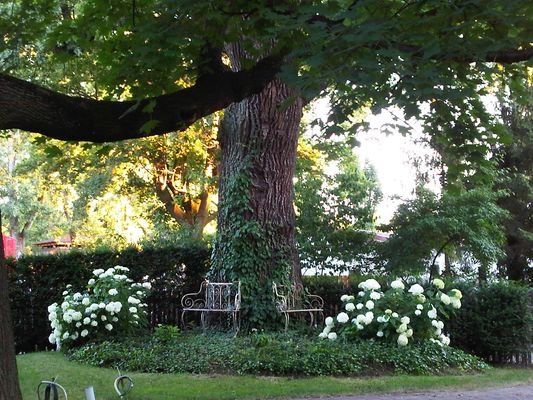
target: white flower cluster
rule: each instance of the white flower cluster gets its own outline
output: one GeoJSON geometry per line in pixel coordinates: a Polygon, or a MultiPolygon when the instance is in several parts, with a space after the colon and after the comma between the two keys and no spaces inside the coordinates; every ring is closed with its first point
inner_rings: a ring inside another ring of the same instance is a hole
{"type": "Polygon", "coordinates": [[[398,279],[391,282],[390,289],[385,292],[381,291],[381,285],[374,278],[361,282],[358,286],[361,290],[358,294],[356,303],[354,296],[345,295],[341,296],[345,311],[339,313],[335,319],[331,317],[326,318],[324,330],[320,333],[318,337],[336,340],[341,331],[346,337],[377,338],[383,338],[390,341],[394,340],[400,346],[406,346],[412,340],[430,340],[443,345],[449,345],[451,339],[443,333],[444,323],[438,317],[448,309],[460,309],[462,295],[459,290],[453,289],[446,293],[442,292],[445,286],[444,282],[440,279],[434,279],[431,286],[426,290],[419,284],[413,284],[406,290],[406,286],[402,280],[398,279]],[[337,323],[338,330],[333,331],[337,323]]]}
{"type": "Polygon", "coordinates": [[[56,344],[58,349],[62,343],[71,343],[79,339],[103,334],[114,330],[118,331],[139,325],[146,317],[146,303],[143,302],[146,297],[151,286],[149,282],[135,283],[126,275],[130,269],[120,266],[116,266],[107,270],[99,269],[92,271],[96,278],[91,278],[88,282],[87,291],[83,293],[78,292],[71,294],[72,285],[67,285],[67,289],[62,293],[64,297],[62,304],[54,303],[48,307],[49,319],[53,333],[49,335],[49,343],[56,344]]]}

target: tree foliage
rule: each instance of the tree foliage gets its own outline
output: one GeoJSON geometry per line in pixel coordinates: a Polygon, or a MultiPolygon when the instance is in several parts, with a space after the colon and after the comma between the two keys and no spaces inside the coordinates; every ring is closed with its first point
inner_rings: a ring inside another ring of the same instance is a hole
{"type": "Polygon", "coordinates": [[[336,272],[348,269],[355,259],[362,257],[367,249],[367,242],[371,240],[375,219],[375,208],[381,197],[379,184],[371,166],[363,168],[359,165],[359,161],[349,148],[344,147],[333,154],[318,150],[321,146],[313,146],[305,140],[300,140],[295,185],[295,199],[298,249],[303,267],[317,272],[329,269],[336,272]],[[337,170],[327,172],[328,168],[337,170]]]}
{"type": "Polygon", "coordinates": [[[380,246],[380,253],[387,263],[387,269],[397,274],[410,273],[434,272],[433,268],[428,272],[428,265],[434,267],[437,257],[442,254],[457,258],[458,254],[467,253],[485,267],[494,262],[502,255],[501,247],[504,237],[502,222],[508,214],[497,205],[496,201],[502,195],[482,187],[456,193],[445,191],[439,196],[423,188],[418,188],[416,198],[401,205],[387,228],[393,232],[392,237],[380,246]]]}
{"type": "Polygon", "coordinates": [[[527,75],[518,75],[507,83],[509,94],[500,98],[500,109],[502,118],[513,139],[510,144],[495,149],[495,159],[500,173],[495,186],[505,191],[506,195],[499,199],[498,204],[510,213],[510,218],[504,223],[506,239],[504,248],[505,254],[500,260],[499,264],[509,278],[515,280],[531,280],[531,263],[533,259],[533,117],[533,89],[531,74],[527,75]]]}

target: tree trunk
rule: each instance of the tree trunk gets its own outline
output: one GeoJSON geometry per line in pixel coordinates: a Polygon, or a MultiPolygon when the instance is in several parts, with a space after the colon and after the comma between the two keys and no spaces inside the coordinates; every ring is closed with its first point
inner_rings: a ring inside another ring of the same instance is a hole
{"type": "MultiPolygon", "coordinates": [[[[293,202],[293,181],[299,125],[302,114],[302,101],[294,91],[278,80],[274,80],[259,94],[231,106],[226,110],[219,134],[221,153],[219,184],[218,230],[213,256],[213,276],[219,279],[240,280],[242,284],[243,318],[248,327],[261,327],[271,322],[275,315],[272,293],[272,281],[288,283],[290,279],[300,284],[301,276],[295,241],[295,216],[293,202]]],[[[234,69],[240,67],[238,51],[234,46],[230,52],[234,69]]]]}
{"type": "MultiPolygon", "coordinates": [[[[18,374],[16,362],[13,331],[10,304],[8,293],[8,279],[7,268],[5,262],[3,241],[0,239],[0,400],[23,400],[18,382],[18,374]]],[[[1,229],[1,211],[0,214],[0,238],[2,234],[1,229]]]]}

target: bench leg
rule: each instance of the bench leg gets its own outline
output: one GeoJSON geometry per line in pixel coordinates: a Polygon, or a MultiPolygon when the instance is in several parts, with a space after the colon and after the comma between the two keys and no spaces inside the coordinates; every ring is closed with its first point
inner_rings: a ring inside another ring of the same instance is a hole
{"type": "Polygon", "coordinates": [[[289,322],[289,313],[285,312],[284,314],[285,318],[285,332],[289,331],[288,330],[289,322]]]}
{"type": "Polygon", "coordinates": [[[310,317],[310,327],[313,327],[314,325],[314,314],[311,310],[309,313],[310,317]]]}
{"type": "Polygon", "coordinates": [[[232,311],[233,327],[235,332],[234,336],[238,336],[237,335],[240,329],[240,316],[238,311],[234,311],[233,313],[232,311]]]}
{"type": "Polygon", "coordinates": [[[185,329],[186,328],[185,321],[185,317],[184,319],[186,311],[182,311],[181,316],[181,321],[182,329],[185,329]]]}
{"type": "Polygon", "coordinates": [[[205,312],[203,311],[202,310],[200,318],[201,320],[201,325],[202,329],[204,329],[205,331],[206,323],[205,312]]]}

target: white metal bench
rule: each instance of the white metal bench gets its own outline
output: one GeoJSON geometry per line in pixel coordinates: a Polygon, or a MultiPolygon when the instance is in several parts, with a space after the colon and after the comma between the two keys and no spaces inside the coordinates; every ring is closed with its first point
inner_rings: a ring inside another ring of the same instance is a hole
{"type": "Polygon", "coordinates": [[[317,326],[318,318],[324,319],[323,313],[324,301],[320,296],[306,293],[301,285],[297,286],[284,286],[273,283],[273,289],[276,307],[276,309],[285,317],[285,331],[287,331],[289,323],[290,317],[293,314],[308,314],[310,317],[310,326],[317,326]]]}
{"type": "Polygon", "coordinates": [[[217,314],[225,313],[230,314],[235,332],[237,333],[240,327],[239,315],[241,303],[241,286],[240,281],[229,283],[216,283],[205,280],[202,283],[198,292],[186,294],[181,298],[182,311],[181,318],[182,326],[185,327],[185,313],[190,312],[201,312],[201,324],[204,329],[206,325],[206,318],[210,313],[217,314]]]}

